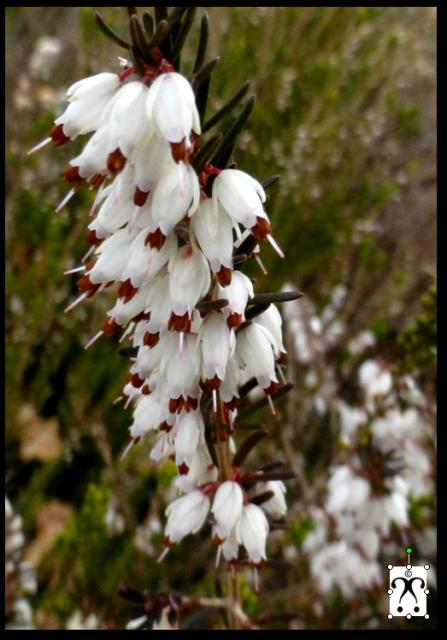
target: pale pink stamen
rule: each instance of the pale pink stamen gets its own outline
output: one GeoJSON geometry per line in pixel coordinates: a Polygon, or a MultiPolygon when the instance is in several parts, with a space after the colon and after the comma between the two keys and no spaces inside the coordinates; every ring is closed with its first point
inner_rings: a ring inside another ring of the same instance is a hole
{"type": "Polygon", "coordinates": [[[126,330],[125,330],[123,334],[119,340],[119,343],[123,342],[124,340],[127,336],[133,327],[133,323],[130,323],[126,330]]]}
{"type": "Polygon", "coordinates": [[[179,335],[179,359],[182,359],[183,354],[184,338],[184,332],[180,332],[179,335]]]}
{"type": "Polygon", "coordinates": [[[144,273],[144,275],[145,279],[148,275],[150,267],[152,263],[153,257],[154,256],[150,255],[149,260],[144,273]]]}
{"type": "Polygon", "coordinates": [[[57,212],[58,214],[65,205],[71,198],[74,194],[75,193],[75,189],[73,188],[65,197],[58,206],[55,210],[56,214],[57,212]]]}
{"type": "Polygon", "coordinates": [[[254,577],[255,591],[258,592],[259,590],[259,576],[257,568],[255,566],[254,571],[254,577]]]}
{"type": "Polygon", "coordinates": [[[103,334],[103,332],[102,330],[92,338],[87,344],[84,348],[87,349],[103,334]]]}
{"type": "Polygon", "coordinates": [[[67,271],[62,274],[64,275],[69,275],[86,269],[86,266],[80,266],[82,267],[75,268],[67,271]]]}
{"type": "Polygon", "coordinates": [[[81,261],[81,262],[85,262],[87,259],[91,254],[94,250],[95,249],[95,245],[92,245],[88,251],[84,256],[81,261]]]}
{"type": "Polygon", "coordinates": [[[230,349],[230,352],[233,347],[235,335],[234,329],[233,327],[230,331],[229,342],[229,351],[230,349]]]}
{"type": "Polygon", "coordinates": [[[138,389],[134,388],[131,392],[124,406],[124,409],[127,409],[130,403],[134,397],[138,392],[138,389]]]}
{"type": "Polygon", "coordinates": [[[122,396],[117,397],[115,400],[113,400],[112,404],[115,405],[122,401],[125,398],[122,396]]]}
{"type": "Polygon", "coordinates": [[[178,167],[179,183],[180,196],[183,198],[184,196],[184,189],[183,178],[182,169],[180,164],[178,164],[177,167],[178,167]]]}
{"type": "Polygon", "coordinates": [[[53,140],[51,139],[53,138],[49,137],[37,145],[27,152],[27,155],[30,155],[39,150],[45,146],[50,142],[53,140]]]}
{"type": "Polygon", "coordinates": [[[278,254],[281,258],[284,258],[284,254],[277,243],[276,242],[270,234],[266,235],[267,239],[278,254]]]}
{"type": "Polygon", "coordinates": [[[139,206],[135,206],[135,210],[134,211],[131,219],[129,225],[128,231],[129,235],[131,233],[134,226],[140,210],[140,208],[139,206]]]}
{"type": "Polygon", "coordinates": [[[274,407],[273,402],[270,395],[267,396],[268,400],[271,410],[272,414],[275,415],[276,415],[276,412],[274,407]]]}
{"type": "Polygon", "coordinates": [[[63,311],[66,313],[76,306],[78,304],[84,299],[85,299],[88,294],[86,293],[84,293],[63,311]]]}
{"type": "Polygon", "coordinates": [[[169,551],[169,547],[166,547],[166,548],[158,559],[157,562],[157,563],[161,563],[162,561],[166,556],[169,551]]]}
{"type": "Polygon", "coordinates": [[[267,275],[267,271],[264,266],[259,256],[257,255],[255,255],[255,259],[259,265],[264,275],[267,275]]]}
{"type": "Polygon", "coordinates": [[[115,187],[114,202],[116,205],[119,204],[120,194],[121,189],[122,173],[120,173],[117,178],[115,182],[115,187]]]}
{"type": "Polygon", "coordinates": [[[278,365],[278,369],[281,379],[283,383],[283,384],[287,384],[287,383],[286,379],[282,370],[282,366],[280,365],[278,365]]]}
{"type": "Polygon", "coordinates": [[[123,460],[132,447],[134,443],[134,442],[133,438],[129,443],[120,457],[120,461],[124,461],[123,460]]]}
{"type": "Polygon", "coordinates": [[[106,180],[104,180],[97,192],[93,204],[89,213],[90,218],[94,213],[101,196],[103,190],[106,182],[106,180]]]}
{"type": "Polygon", "coordinates": [[[230,427],[230,428],[232,432],[234,430],[234,426],[232,414],[229,410],[228,414],[230,427]]]}

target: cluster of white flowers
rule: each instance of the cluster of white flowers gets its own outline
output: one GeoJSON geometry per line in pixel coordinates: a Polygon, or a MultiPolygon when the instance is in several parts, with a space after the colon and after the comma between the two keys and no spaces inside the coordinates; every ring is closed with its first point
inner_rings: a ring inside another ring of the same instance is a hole
{"type": "MultiPolygon", "coordinates": [[[[118,299],[99,333],[86,345],[86,349],[102,334],[111,335],[121,328],[125,330],[122,339],[131,337],[135,353],[123,397],[136,406],[130,431],[131,445],[153,431],[157,437],[149,457],[157,462],[174,457],[180,473],[182,495],[169,506],[164,543],[167,547],[198,530],[212,513],[213,538],[227,561],[237,560],[239,545],[245,546],[251,563],[259,568],[266,558],[265,547],[269,526],[265,513],[285,515],[284,486],[279,480],[263,483],[269,497],[261,507],[251,501],[243,487],[243,477],[235,466],[232,479],[221,480],[205,440],[206,421],[202,409],[206,405],[220,417],[220,429],[230,435],[237,415],[240,384],[254,376],[268,396],[278,390],[277,364],[283,352],[280,314],[273,305],[249,322],[245,316],[247,304],[254,296],[252,281],[233,265],[233,252],[251,233],[255,243],[268,239],[277,250],[263,205],[266,199],[262,185],[247,174],[234,168],[219,170],[207,163],[197,176],[192,161],[200,148],[201,128],[192,85],[162,58],[158,67],[139,80],[132,81],[127,70],[121,77],[107,72],[79,81],[67,91],[69,105],[64,114],[57,119],[48,139],[59,145],[82,134],[94,133],[80,155],[72,161],[63,178],[74,186],[57,210],[85,183],[98,190],[91,214],[97,213],[89,225],[87,240],[92,246],[84,260],[94,251],[95,259],[80,268],[67,272],[86,271],[77,284],[82,294],[67,310],[117,282],[118,299]]],[[[259,488],[252,489],[253,497],[259,496],[259,488]]]]}
{"type": "Polygon", "coordinates": [[[330,468],[326,494],[322,507],[311,506],[308,515],[316,527],[307,536],[302,548],[309,556],[311,573],[321,593],[330,595],[336,585],[346,597],[351,597],[360,589],[369,589],[384,581],[384,572],[379,560],[395,527],[401,532],[402,546],[408,545],[410,499],[432,498],[434,490],[429,453],[435,436],[433,426],[427,418],[427,401],[411,375],[394,377],[387,362],[382,359],[365,359],[357,369],[360,402],[353,406],[339,395],[340,374],[325,357],[336,346],[345,344],[356,359],[375,345],[375,338],[371,332],[362,331],[357,335],[347,337],[345,328],[339,319],[339,312],[346,298],[346,288],[340,285],[334,291],[331,303],[317,316],[309,300],[286,307],[286,319],[294,339],[297,358],[308,371],[304,379],[310,391],[307,398],[308,408],[323,417],[330,408],[338,415],[339,436],[342,450],[339,460],[330,468]],[[345,457],[351,451],[348,465],[345,457]]]}
{"type": "Polygon", "coordinates": [[[32,612],[28,597],[36,592],[37,586],[35,574],[30,564],[22,559],[24,540],[21,517],[14,513],[9,499],[5,495],[5,621],[7,630],[33,630],[32,612]]]}

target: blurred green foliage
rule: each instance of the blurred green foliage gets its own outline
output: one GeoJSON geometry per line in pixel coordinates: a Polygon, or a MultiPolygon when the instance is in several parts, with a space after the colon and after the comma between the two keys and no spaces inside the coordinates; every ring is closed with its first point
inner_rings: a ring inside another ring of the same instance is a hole
{"type": "Polygon", "coordinates": [[[424,309],[423,313],[418,314],[413,324],[405,328],[398,340],[400,351],[401,365],[404,371],[411,372],[415,369],[420,369],[426,367],[431,363],[436,361],[437,355],[437,284],[434,284],[430,289],[427,295],[422,298],[421,303],[424,309]]]}

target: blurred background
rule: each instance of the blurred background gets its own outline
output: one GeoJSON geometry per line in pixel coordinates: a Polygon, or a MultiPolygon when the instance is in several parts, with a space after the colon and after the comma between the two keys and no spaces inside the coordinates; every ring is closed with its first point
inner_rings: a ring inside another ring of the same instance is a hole
{"type": "MultiPolygon", "coordinates": [[[[242,592],[245,611],[267,629],[405,629],[406,619],[388,620],[387,564],[406,564],[405,548],[412,546],[414,564],[430,563],[429,620],[413,619],[411,628],[435,629],[436,567],[435,445],[436,387],[436,16],[435,7],[294,7],[218,8],[199,8],[209,13],[211,26],[210,56],[220,55],[220,64],[213,77],[207,115],[211,115],[248,79],[257,105],[233,155],[238,167],[261,180],[280,173],[267,206],[275,238],[287,256],[282,261],[267,244],[261,250],[268,275],[264,276],[254,261],[245,272],[256,279],[256,293],[292,288],[305,292],[305,298],[281,307],[288,358],[287,378],[296,384],[293,392],[278,402],[276,419],[262,410],[252,418],[269,426],[269,443],[258,449],[252,466],[280,455],[299,476],[288,484],[289,528],[271,534],[259,597],[253,595],[250,572],[244,574],[242,592]],[[386,504],[388,527],[369,522],[370,531],[351,505],[334,504],[334,472],[341,467],[369,481],[377,505],[400,487],[404,512],[399,519],[386,504]],[[365,537],[352,538],[358,528],[365,537]]],[[[84,138],[57,149],[49,145],[29,158],[25,152],[46,137],[55,118],[65,109],[65,92],[74,81],[102,71],[119,72],[118,49],[95,27],[92,8],[7,7],[6,18],[6,496],[5,612],[8,628],[65,629],[121,629],[139,612],[117,595],[119,588],[207,595],[214,594],[214,553],[207,529],[172,549],[162,565],[155,564],[160,551],[166,504],[176,496],[174,462],[162,468],[148,459],[148,444],[137,447],[120,463],[118,458],[126,444],[132,413],[112,404],[126,382],[128,362],[118,354],[118,337],[102,338],[87,352],[83,346],[102,324],[113,294],[103,294],[65,314],[63,310],[77,295],[76,278],[62,273],[78,265],[87,248],[84,239],[93,192],[81,190],[57,215],[54,210],[68,190],[60,175],[86,142],[84,138]]],[[[127,39],[126,9],[100,8],[103,18],[127,39]]],[[[192,72],[198,25],[187,44],[181,71],[186,77],[192,72]]],[[[229,115],[220,130],[227,131],[234,118],[229,115]]]]}

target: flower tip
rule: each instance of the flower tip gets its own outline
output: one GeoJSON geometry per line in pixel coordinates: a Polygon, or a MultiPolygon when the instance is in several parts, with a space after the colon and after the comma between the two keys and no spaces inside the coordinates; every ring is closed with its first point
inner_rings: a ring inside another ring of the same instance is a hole
{"type": "Polygon", "coordinates": [[[266,235],[267,239],[278,254],[281,258],[284,258],[285,256],[279,246],[270,234],[266,235]]]}

